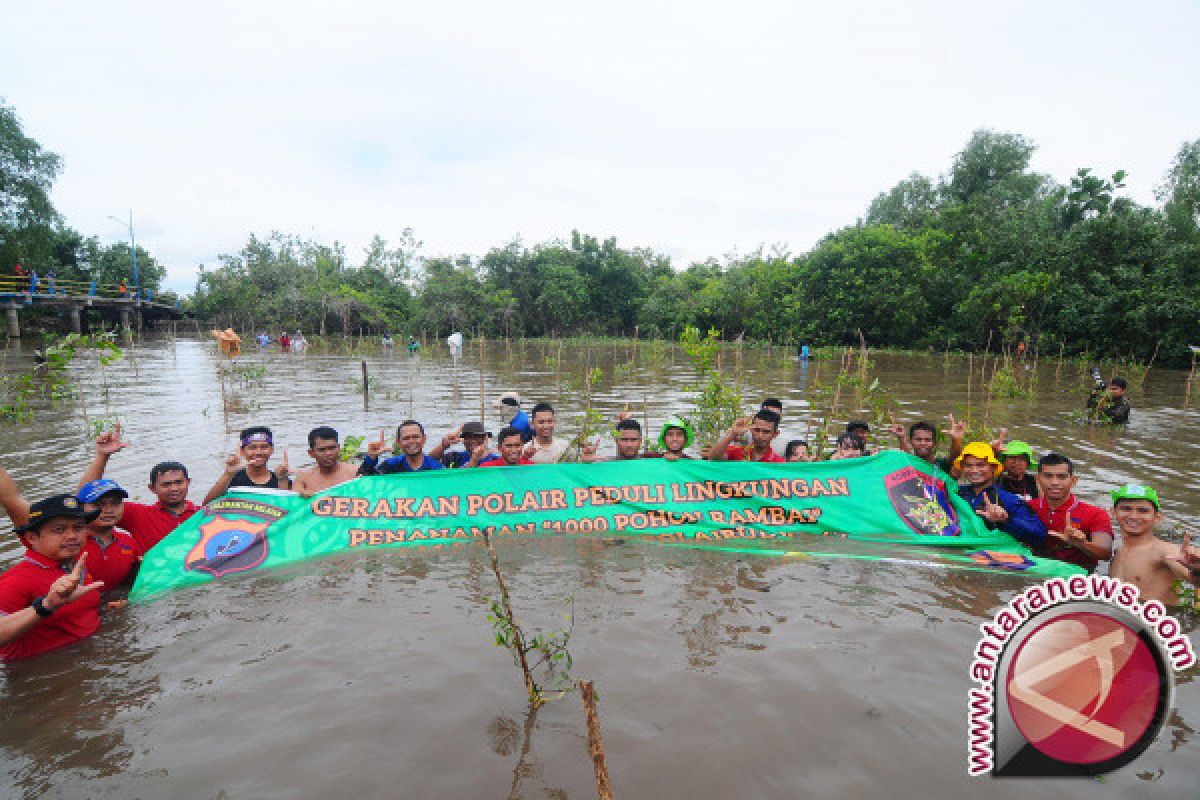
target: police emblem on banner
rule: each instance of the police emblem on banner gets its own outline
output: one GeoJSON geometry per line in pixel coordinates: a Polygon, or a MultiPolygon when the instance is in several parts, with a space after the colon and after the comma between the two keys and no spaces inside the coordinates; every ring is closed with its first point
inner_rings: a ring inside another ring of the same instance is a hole
{"type": "Polygon", "coordinates": [[[884,481],[890,501],[898,514],[913,531],[921,535],[956,536],[962,531],[947,494],[944,482],[909,466],[885,476],[884,481]]]}
{"type": "Polygon", "coordinates": [[[200,538],[185,558],[185,570],[209,573],[215,577],[251,570],[261,565],[267,557],[269,546],[267,530],[272,523],[286,515],[282,510],[262,502],[224,498],[209,505],[205,510],[215,516],[199,527],[200,538]]]}

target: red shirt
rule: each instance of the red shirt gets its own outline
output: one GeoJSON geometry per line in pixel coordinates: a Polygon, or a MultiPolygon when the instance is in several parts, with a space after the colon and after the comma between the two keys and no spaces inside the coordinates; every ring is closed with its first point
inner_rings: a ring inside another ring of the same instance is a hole
{"type": "MultiPolygon", "coordinates": [[[[47,618],[39,618],[27,632],[14,641],[0,648],[0,660],[7,661],[33,657],[92,635],[99,627],[100,591],[91,591],[76,600],[58,608],[47,618]]],[[[57,561],[27,549],[24,558],[0,576],[0,614],[7,615],[28,608],[34,599],[47,595],[54,581],[68,573],[57,561]]],[[[81,585],[93,580],[94,574],[85,563],[81,585]]]]}
{"type": "MultiPolygon", "coordinates": [[[[731,445],[726,448],[725,453],[726,460],[731,461],[744,461],[749,460],[747,448],[741,445],[731,445]]],[[[769,449],[765,456],[753,460],[763,463],[785,463],[784,459],[772,450],[769,449]]]]}
{"type": "MultiPolygon", "coordinates": [[[[502,459],[498,459],[493,461],[483,462],[477,465],[479,467],[496,467],[513,466],[515,465],[510,465],[502,459]]],[[[535,465],[538,463],[523,457],[521,457],[515,466],[531,465],[535,465]]]]}
{"type": "Polygon", "coordinates": [[[136,568],[140,552],[131,534],[118,528],[114,528],[112,542],[105,546],[89,535],[84,549],[87,554],[86,568],[92,575],[94,580],[104,581],[103,591],[109,591],[122,585],[136,568]]]}
{"type": "MultiPolygon", "coordinates": [[[[1068,518],[1072,525],[1088,534],[1103,533],[1112,536],[1111,518],[1104,509],[1078,500],[1074,495],[1069,495],[1065,502],[1056,509],[1051,509],[1049,502],[1045,497],[1033,498],[1028,504],[1050,531],[1064,532],[1068,518]]],[[[1049,536],[1046,543],[1033,549],[1035,555],[1073,563],[1093,571],[1098,565],[1098,560],[1079,549],[1049,536]]]]}
{"type": "Polygon", "coordinates": [[[187,500],[185,511],[177,516],[169,511],[159,502],[149,505],[132,502],[125,502],[121,522],[123,528],[129,531],[133,538],[137,548],[142,553],[146,553],[167,535],[197,511],[199,507],[187,500]]]}

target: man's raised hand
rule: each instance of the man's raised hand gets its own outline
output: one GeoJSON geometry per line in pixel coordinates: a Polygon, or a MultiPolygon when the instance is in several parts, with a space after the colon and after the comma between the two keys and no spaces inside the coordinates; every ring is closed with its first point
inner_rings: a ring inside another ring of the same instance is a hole
{"type": "Polygon", "coordinates": [[[367,450],[367,458],[377,459],[384,451],[386,446],[386,437],[384,429],[381,428],[379,438],[368,443],[367,450]]]}
{"type": "Polygon", "coordinates": [[[282,461],[276,470],[276,477],[282,482],[288,481],[291,473],[286,446],[283,450],[282,461]]]}
{"type": "Polygon", "coordinates": [[[128,446],[127,442],[122,441],[121,436],[121,424],[118,420],[113,431],[107,431],[98,436],[95,443],[95,447],[97,455],[107,457],[112,455],[128,446]]]}
{"type": "Polygon", "coordinates": [[[988,521],[997,525],[1002,524],[1008,521],[1009,515],[1006,509],[998,503],[992,503],[985,490],[983,497],[983,508],[979,509],[976,513],[988,521]]]}
{"type": "Polygon", "coordinates": [[[52,584],[43,602],[46,607],[52,610],[63,606],[83,596],[89,592],[100,589],[104,585],[103,581],[97,581],[85,585],[81,585],[87,553],[82,553],[76,562],[70,573],[59,578],[52,584]]]}

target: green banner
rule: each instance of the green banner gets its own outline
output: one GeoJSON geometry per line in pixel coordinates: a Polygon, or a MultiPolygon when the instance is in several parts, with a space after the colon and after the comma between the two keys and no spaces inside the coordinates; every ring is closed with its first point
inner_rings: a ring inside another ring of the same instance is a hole
{"type": "Polygon", "coordinates": [[[306,499],[287,493],[236,491],[214,501],[163,540],[145,557],[130,598],[143,599],[168,590],[347,550],[388,547],[464,548],[487,531],[499,545],[509,537],[562,536],[636,537],[667,545],[766,553],[926,562],[973,569],[1026,572],[1040,576],[1077,574],[1081,569],[1063,562],[1037,558],[1005,533],[990,531],[954,492],[954,482],[922,460],[891,450],[874,457],[825,462],[780,464],[658,460],[452,470],[361,478],[306,499]]]}

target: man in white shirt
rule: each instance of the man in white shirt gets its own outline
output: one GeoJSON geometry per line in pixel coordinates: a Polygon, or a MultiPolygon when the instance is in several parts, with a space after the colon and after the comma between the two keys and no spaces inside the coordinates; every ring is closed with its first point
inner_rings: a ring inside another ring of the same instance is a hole
{"type": "Polygon", "coordinates": [[[570,445],[567,440],[553,437],[556,425],[554,408],[548,403],[542,402],[533,407],[531,416],[534,436],[524,451],[524,457],[538,464],[555,463],[561,460],[570,445]]]}

